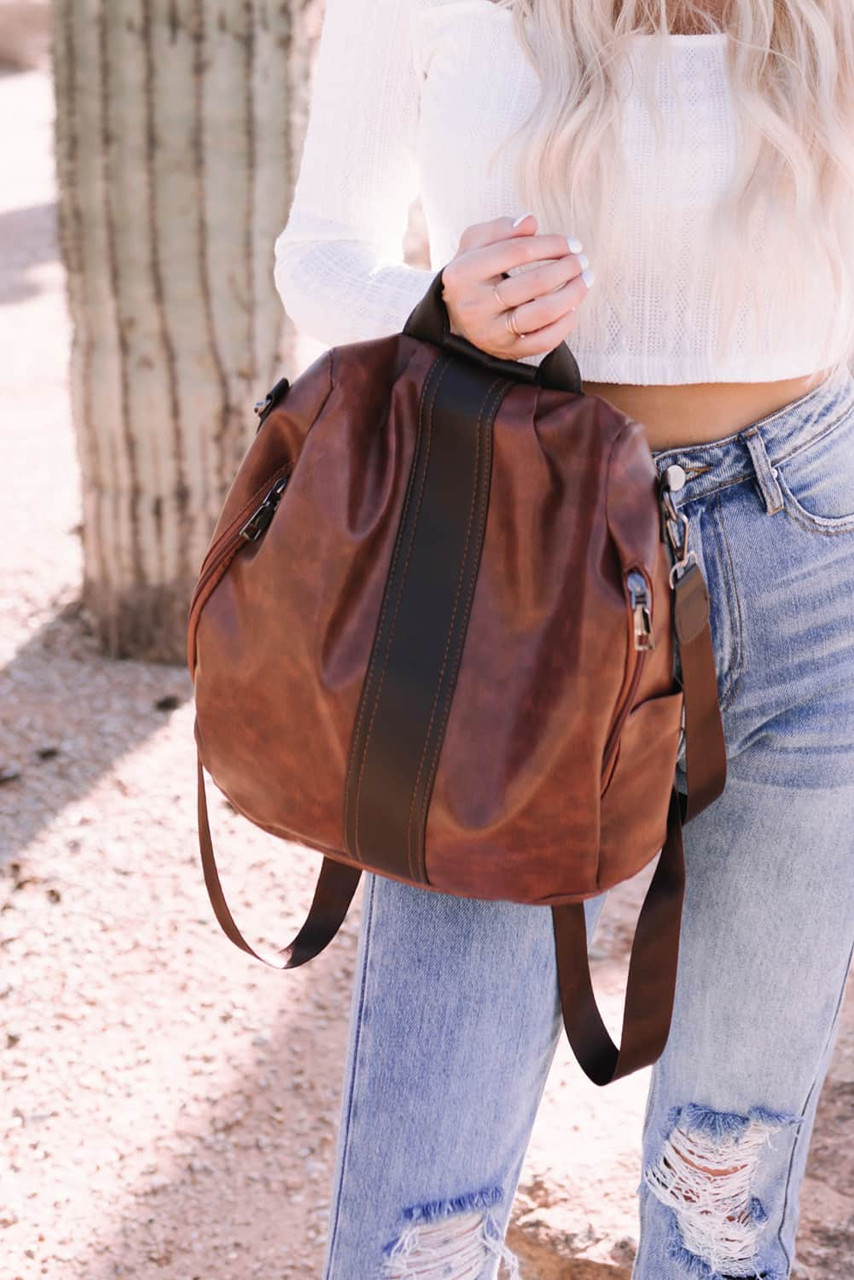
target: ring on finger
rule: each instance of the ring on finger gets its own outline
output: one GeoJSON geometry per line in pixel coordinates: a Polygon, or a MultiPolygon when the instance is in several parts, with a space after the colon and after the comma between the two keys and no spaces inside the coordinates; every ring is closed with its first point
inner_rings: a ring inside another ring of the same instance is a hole
{"type": "Polygon", "coordinates": [[[516,321],[516,314],[517,308],[512,308],[505,312],[505,322],[509,331],[518,337],[528,336],[517,328],[516,321]]]}
{"type": "MultiPolygon", "coordinates": [[[[507,305],[501,297],[498,291],[498,285],[493,285],[493,291],[503,311],[507,305]]],[[[509,274],[502,271],[501,276],[502,280],[509,279],[509,274]]]]}

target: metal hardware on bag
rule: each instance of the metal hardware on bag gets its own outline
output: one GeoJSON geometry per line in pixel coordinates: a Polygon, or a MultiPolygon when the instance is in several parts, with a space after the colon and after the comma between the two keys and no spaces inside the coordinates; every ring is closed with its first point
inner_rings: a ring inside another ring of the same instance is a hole
{"type": "Polygon", "coordinates": [[[287,484],[289,477],[283,475],[268,492],[260,505],[240,529],[238,534],[248,541],[257,541],[269,526],[276,508],[287,484]]]}
{"type": "Polygon", "coordinates": [[[667,502],[673,513],[673,520],[682,530],[681,541],[674,536],[669,520],[666,525],[668,537],[676,557],[675,561],[670,570],[669,579],[671,587],[675,587],[676,581],[685,571],[691,563],[697,563],[696,552],[687,550],[690,526],[688,519],[683,512],[676,510],[668,493],[667,502]]]}
{"type": "Polygon", "coordinates": [[[654,647],[652,632],[650,605],[650,597],[646,581],[642,573],[636,570],[631,570],[626,577],[632,605],[634,624],[634,647],[638,650],[648,650],[654,647]]]}
{"type": "Polygon", "coordinates": [[[684,487],[686,475],[682,467],[675,464],[666,469],[660,478],[659,489],[663,532],[670,544],[676,558],[670,570],[669,579],[672,588],[691,563],[698,564],[696,552],[687,550],[690,526],[687,516],[677,508],[673,500],[672,493],[677,492],[684,487]],[[680,535],[674,534],[674,525],[680,530],[680,535]]]}
{"type": "MultiPolygon", "coordinates": [[[[687,527],[687,517],[677,509],[673,500],[671,491],[666,483],[666,474],[662,478],[660,492],[660,499],[662,511],[665,522],[671,522],[675,524],[683,523],[687,527]]],[[[673,546],[677,545],[671,530],[667,528],[667,537],[673,546]]]]}
{"type": "Polygon", "coordinates": [[[289,388],[290,384],[288,377],[282,377],[267,393],[263,399],[255,402],[253,409],[259,418],[256,435],[268,414],[289,388]]]}
{"type": "Polygon", "coordinates": [[[696,553],[693,550],[671,566],[669,577],[671,587],[675,587],[677,581],[690,564],[698,564],[696,553]]]}

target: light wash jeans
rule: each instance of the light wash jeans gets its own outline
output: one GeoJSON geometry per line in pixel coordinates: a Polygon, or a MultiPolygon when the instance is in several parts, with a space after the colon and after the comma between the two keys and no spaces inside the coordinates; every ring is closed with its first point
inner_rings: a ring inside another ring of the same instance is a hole
{"type": "MultiPolygon", "coordinates": [[[[798,1201],[818,1097],[829,1062],[854,941],[854,380],[846,369],[774,414],[715,442],[654,453],[657,469],[678,462],[688,478],[675,500],[690,520],[689,547],[696,552],[712,597],[711,624],[728,756],[728,779],[723,795],[684,827],[687,880],[677,992],[670,1039],[652,1074],[639,1171],[640,1243],[633,1280],[785,1279],[793,1267],[798,1201]]],[[[523,1274],[503,1238],[535,1116],[561,1029],[550,909],[544,906],[464,899],[366,874],[323,1280],[486,1280],[523,1274]]],[[[586,903],[591,934],[605,896],[586,903]]],[[[677,783],[685,789],[684,753],[677,764],[677,783]]]]}

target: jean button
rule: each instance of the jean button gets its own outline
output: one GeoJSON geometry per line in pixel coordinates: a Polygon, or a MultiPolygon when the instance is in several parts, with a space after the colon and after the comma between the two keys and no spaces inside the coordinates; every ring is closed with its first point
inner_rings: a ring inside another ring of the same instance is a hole
{"type": "Polygon", "coordinates": [[[684,487],[687,478],[685,470],[679,464],[673,464],[668,466],[665,472],[665,478],[671,490],[678,491],[684,487]]]}

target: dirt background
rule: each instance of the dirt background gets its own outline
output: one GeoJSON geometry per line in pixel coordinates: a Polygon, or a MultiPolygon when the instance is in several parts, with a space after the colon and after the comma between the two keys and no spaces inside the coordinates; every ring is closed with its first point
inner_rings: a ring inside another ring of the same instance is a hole
{"type": "MultiPolygon", "coordinates": [[[[362,890],[336,942],[308,967],[285,976],[266,971],[233,950],[212,919],[199,870],[195,827],[191,687],[184,670],[100,658],[78,603],[80,576],[79,499],[67,387],[69,332],[57,245],[52,152],[53,96],[36,23],[21,35],[24,69],[0,76],[0,350],[3,356],[0,486],[4,550],[0,589],[0,1112],[0,1274],[4,1280],[105,1280],[109,1277],[160,1277],[166,1280],[307,1280],[320,1274],[342,1077],[346,1023],[362,890]]],[[[635,1192],[647,1072],[601,1091],[585,1081],[562,1044],[547,1086],[521,1180],[508,1242],[520,1255],[526,1280],[628,1280],[636,1243],[635,1192]]],[[[834,1067],[823,1094],[802,1201],[800,1280],[851,1280],[854,1243],[854,1005],[849,997],[834,1067]]],[[[256,832],[212,795],[212,816],[226,884],[249,931],[267,943],[290,935],[304,917],[317,862],[256,832]]],[[[596,977],[611,1024],[616,1021],[629,925],[642,886],[632,885],[610,907],[596,942],[596,977]]],[[[0,2],[0,34],[11,11],[29,8],[0,2]]]]}

